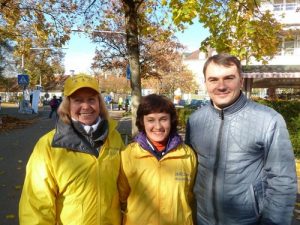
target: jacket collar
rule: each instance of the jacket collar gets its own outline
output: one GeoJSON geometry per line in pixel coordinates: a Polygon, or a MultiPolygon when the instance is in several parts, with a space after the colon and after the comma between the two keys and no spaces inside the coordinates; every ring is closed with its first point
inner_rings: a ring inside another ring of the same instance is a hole
{"type": "Polygon", "coordinates": [[[145,150],[153,155],[159,160],[166,154],[177,147],[179,145],[183,143],[181,136],[180,136],[175,132],[171,134],[170,134],[169,138],[168,143],[165,150],[162,152],[165,154],[161,155],[158,155],[154,149],[154,148],[148,140],[146,134],[143,132],[139,132],[137,136],[136,136],[134,140],[145,150]]]}
{"type": "Polygon", "coordinates": [[[116,122],[111,120],[108,121],[106,120],[101,121],[96,131],[89,135],[85,132],[84,128],[80,125],[72,122],[71,124],[66,124],[59,120],[57,121],[56,127],[54,136],[52,142],[52,147],[66,148],[75,151],[77,151],[94,155],[97,157],[99,156],[99,150],[101,146],[105,143],[107,138],[112,131],[116,128],[116,122]]]}
{"type": "Polygon", "coordinates": [[[211,104],[209,104],[210,109],[216,113],[222,118],[225,116],[227,116],[233,114],[243,108],[248,101],[247,97],[241,92],[240,95],[236,101],[232,104],[231,105],[220,110],[215,108],[213,105],[213,103],[211,100],[211,104]]]}

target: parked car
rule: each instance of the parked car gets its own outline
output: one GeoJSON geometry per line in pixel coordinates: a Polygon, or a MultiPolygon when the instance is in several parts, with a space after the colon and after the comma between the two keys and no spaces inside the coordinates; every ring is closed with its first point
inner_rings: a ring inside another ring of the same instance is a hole
{"type": "Polygon", "coordinates": [[[209,100],[202,100],[196,99],[192,99],[189,105],[186,106],[192,109],[198,109],[205,105],[209,103],[209,100]]]}
{"type": "Polygon", "coordinates": [[[184,108],[186,105],[186,100],[181,99],[178,103],[179,104],[175,104],[175,107],[178,108],[184,108]]]}

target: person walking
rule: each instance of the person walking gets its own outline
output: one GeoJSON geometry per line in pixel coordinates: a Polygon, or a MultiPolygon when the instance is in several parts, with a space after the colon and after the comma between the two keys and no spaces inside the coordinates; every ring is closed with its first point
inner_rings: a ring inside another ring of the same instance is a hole
{"type": "Polygon", "coordinates": [[[198,158],[198,167],[194,191],[197,204],[197,225],[290,225],[293,213],[297,190],[294,155],[287,128],[283,117],[276,111],[266,106],[256,103],[245,97],[241,90],[243,82],[241,74],[241,63],[237,58],[228,54],[219,54],[208,58],[203,69],[207,90],[212,103],[202,107],[191,115],[187,122],[186,137],[186,143],[196,151],[198,158]]]}
{"type": "Polygon", "coordinates": [[[118,110],[120,111],[123,107],[123,98],[121,97],[119,97],[118,102],[118,110]]]}
{"type": "Polygon", "coordinates": [[[116,129],[118,123],[109,118],[107,109],[100,93],[97,80],[89,76],[83,75],[71,76],[65,81],[64,90],[64,98],[58,110],[59,117],[55,129],[40,138],[34,148],[26,167],[26,174],[19,206],[19,217],[20,225],[72,224],[89,225],[100,224],[121,225],[121,217],[117,182],[120,166],[120,151],[124,146],[121,136],[116,129]]]}
{"type": "Polygon", "coordinates": [[[171,101],[165,97],[153,94],[141,98],[143,99],[138,107],[136,123],[139,133],[135,138],[133,143],[129,144],[121,153],[121,168],[119,180],[119,189],[121,206],[124,213],[123,218],[123,225],[177,225],[193,225],[193,219],[192,210],[193,196],[192,191],[196,169],[196,157],[194,152],[189,146],[185,145],[177,132],[177,117],[175,107],[171,101]]]}
{"type": "Polygon", "coordinates": [[[129,97],[126,97],[125,102],[125,110],[126,112],[130,111],[129,108],[130,102],[129,101],[129,97]]]}
{"type": "Polygon", "coordinates": [[[57,117],[57,110],[60,104],[59,101],[55,95],[54,95],[52,99],[51,99],[49,103],[50,105],[51,110],[49,116],[50,120],[52,117],[53,113],[55,113],[57,117]]]}

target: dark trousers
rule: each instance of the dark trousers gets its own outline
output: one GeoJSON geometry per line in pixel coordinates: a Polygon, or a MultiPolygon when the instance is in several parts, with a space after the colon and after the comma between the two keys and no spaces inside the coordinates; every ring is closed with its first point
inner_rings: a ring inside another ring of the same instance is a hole
{"type": "Polygon", "coordinates": [[[49,118],[52,118],[53,113],[55,112],[57,118],[58,114],[57,116],[57,108],[55,107],[56,108],[51,108],[51,111],[49,115],[49,118]]]}

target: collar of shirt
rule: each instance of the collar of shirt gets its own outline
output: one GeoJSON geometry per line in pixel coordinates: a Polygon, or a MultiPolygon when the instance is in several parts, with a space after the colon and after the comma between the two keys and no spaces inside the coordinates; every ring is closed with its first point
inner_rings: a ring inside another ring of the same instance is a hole
{"type": "MultiPolygon", "coordinates": [[[[100,116],[99,116],[95,124],[94,124],[90,126],[91,125],[86,125],[82,124],[82,126],[86,132],[87,133],[89,134],[90,133],[93,131],[95,131],[97,128],[102,119],[101,118],[100,116]]],[[[73,118],[72,119],[72,120],[76,122],[78,121],[73,118]]]]}

